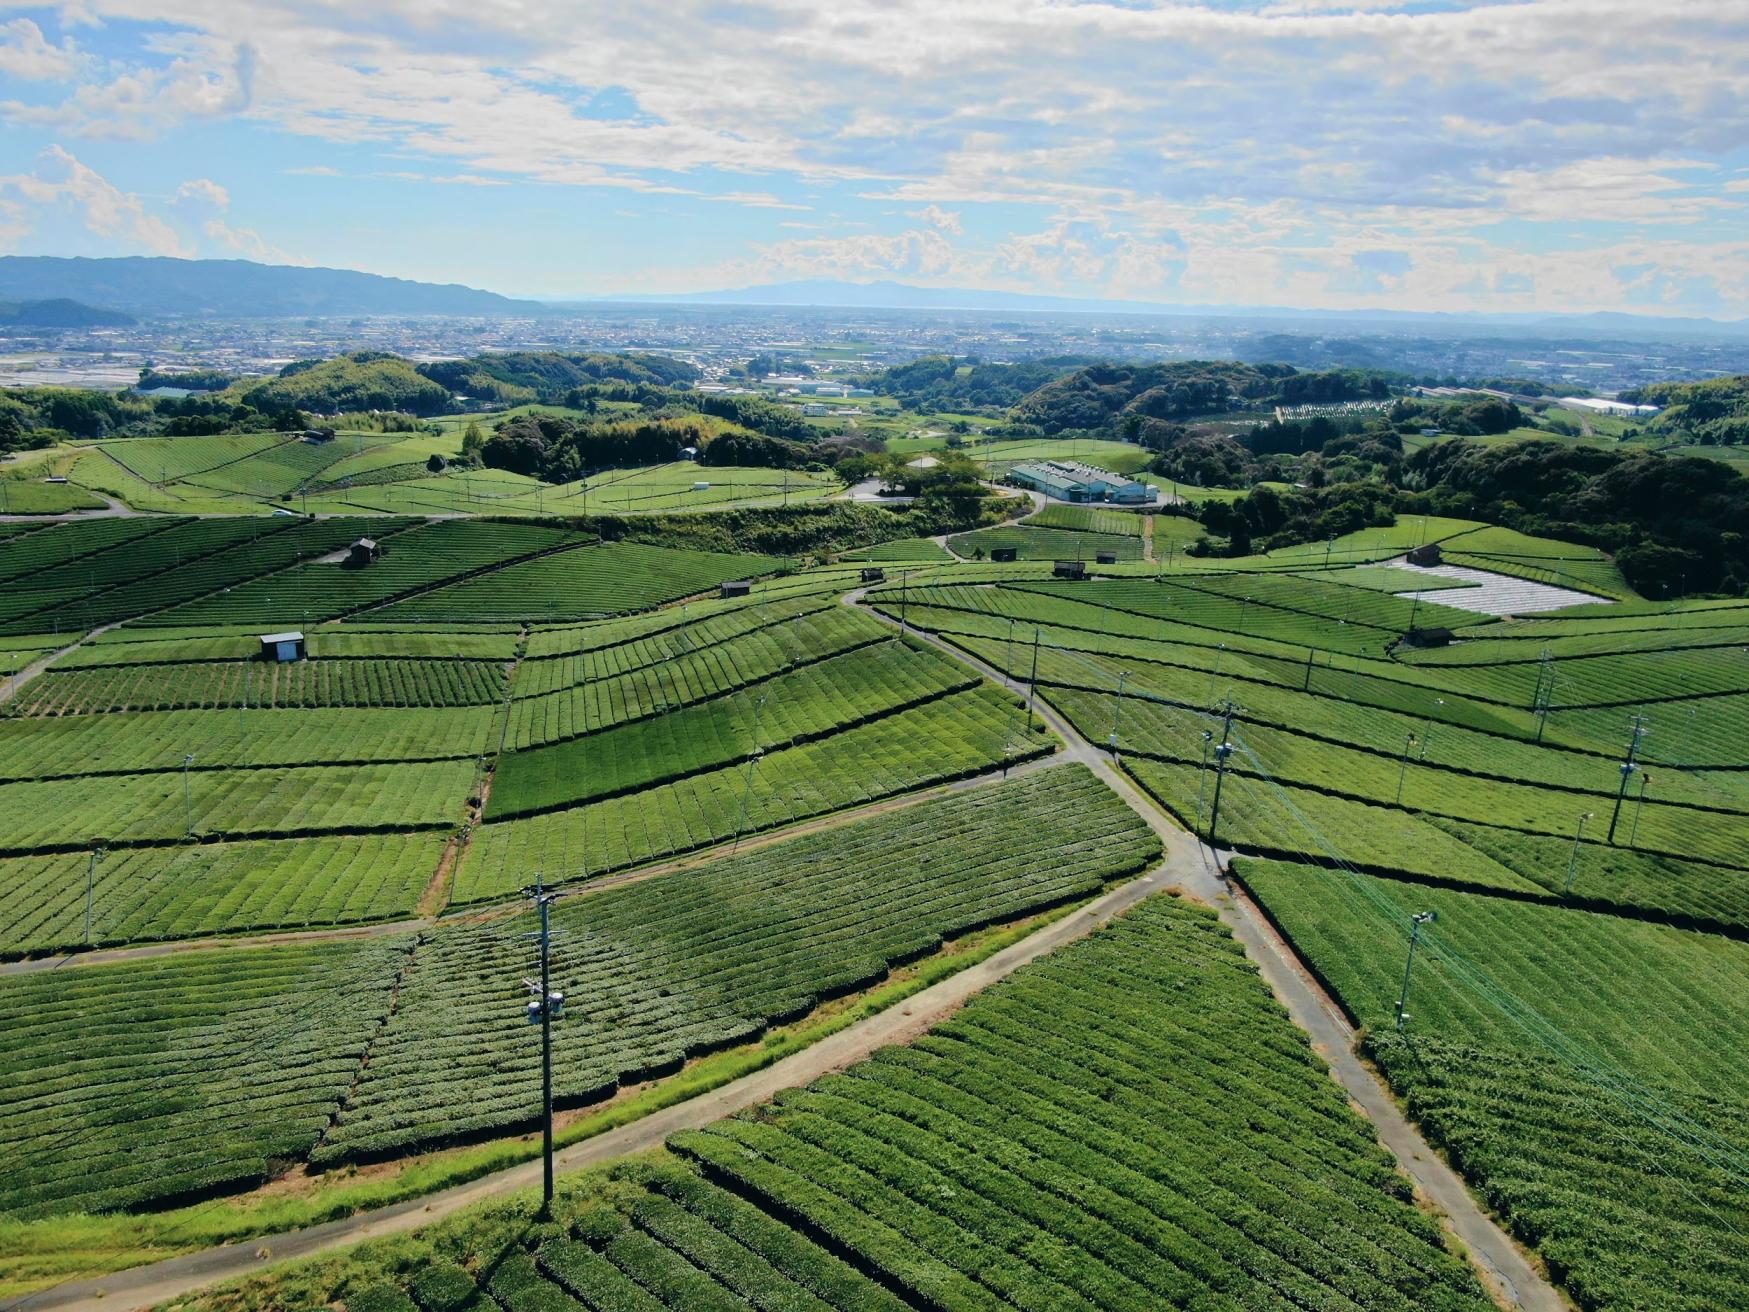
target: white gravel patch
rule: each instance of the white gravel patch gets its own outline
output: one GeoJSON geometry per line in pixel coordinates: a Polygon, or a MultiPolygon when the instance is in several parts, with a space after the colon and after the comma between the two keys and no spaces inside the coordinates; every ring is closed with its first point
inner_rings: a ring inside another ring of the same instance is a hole
{"type": "Polygon", "coordinates": [[[1405,557],[1385,562],[1391,568],[1468,583],[1476,586],[1399,593],[1395,595],[1493,616],[1521,615],[1552,611],[1583,604],[1610,604],[1608,599],[1588,593],[1467,567],[1451,565],[1421,566],[1410,564],[1405,557]]]}

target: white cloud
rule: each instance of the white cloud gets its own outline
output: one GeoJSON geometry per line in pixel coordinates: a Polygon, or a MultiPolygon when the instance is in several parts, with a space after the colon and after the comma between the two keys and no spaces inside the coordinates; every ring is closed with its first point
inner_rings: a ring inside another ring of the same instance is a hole
{"type": "Polygon", "coordinates": [[[0,196],[10,196],[15,217],[10,224],[15,230],[21,222],[37,228],[47,211],[59,209],[75,217],[88,232],[114,240],[130,250],[155,255],[188,256],[191,252],[173,226],[147,212],[139,196],[122,191],[60,146],[50,146],[39,155],[33,173],[0,177],[0,196]]]}
{"type": "Polygon", "coordinates": [[[156,51],[173,56],[165,63],[132,68],[106,78],[85,82],[59,104],[36,104],[13,100],[0,102],[0,119],[82,138],[145,141],[186,120],[223,117],[242,113],[251,106],[258,52],[249,42],[192,34],[157,41],[156,51]]]}
{"type": "Polygon", "coordinates": [[[907,217],[917,219],[950,235],[959,235],[964,231],[960,213],[946,210],[932,203],[918,210],[906,211],[907,217]]]}
{"type": "Polygon", "coordinates": [[[289,254],[266,240],[253,228],[232,226],[218,216],[204,222],[200,229],[210,241],[225,250],[255,261],[278,264],[303,264],[307,262],[289,254]]]}
{"type": "MultiPolygon", "coordinates": [[[[54,104],[9,100],[0,117],[72,134],[146,139],[186,120],[237,117],[265,130],[370,150],[411,180],[474,186],[521,180],[705,200],[752,209],[832,209],[853,194],[897,205],[904,232],[855,233],[859,213],[713,269],[863,270],[862,275],[948,278],[1152,297],[1310,303],[1492,303],[1532,296],[1551,309],[1694,288],[1703,251],[1732,268],[1749,180],[1696,171],[1749,141],[1749,47],[1740,0],[1458,0],[1438,6],[1377,0],[1285,0],[1245,5],[1045,0],[664,0],[580,25],[574,7],[507,0],[381,0],[365,7],[269,0],[83,0],[92,21],[158,23],[136,55],[68,65],[83,82],[54,104]],[[1632,240],[1659,269],[1622,282],[1605,254],[1632,240]],[[1380,267],[1367,252],[1401,251],[1408,267],[1380,267]],[[965,237],[1006,225],[1009,235],[977,245],[965,237]]],[[[33,68],[61,53],[23,18],[0,29],[33,68]]]]}
{"type": "Polygon", "coordinates": [[[180,207],[189,208],[209,207],[221,211],[228,208],[230,200],[227,190],[219,184],[208,178],[200,178],[183,182],[178,189],[173,203],[180,207]]]}
{"type": "Polygon", "coordinates": [[[75,49],[69,40],[58,47],[49,45],[37,23],[27,18],[19,18],[0,24],[0,75],[30,81],[62,81],[73,77],[76,67],[75,49]]]}

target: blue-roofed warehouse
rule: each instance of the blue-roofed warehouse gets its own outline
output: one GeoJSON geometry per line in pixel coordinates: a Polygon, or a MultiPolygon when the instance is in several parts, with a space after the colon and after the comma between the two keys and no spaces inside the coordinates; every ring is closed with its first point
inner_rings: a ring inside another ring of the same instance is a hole
{"type": "Polygon", "coordinates": [[[1075,503],[1110,502],[1122,504],[1141,504],[1153,501],[1153,491],[1147,484],[1075,461],[1049,460],[1024,462],[1015,465],[1008,473],[1009,483],[1035,490],[1055,499],[1075,503]]]}

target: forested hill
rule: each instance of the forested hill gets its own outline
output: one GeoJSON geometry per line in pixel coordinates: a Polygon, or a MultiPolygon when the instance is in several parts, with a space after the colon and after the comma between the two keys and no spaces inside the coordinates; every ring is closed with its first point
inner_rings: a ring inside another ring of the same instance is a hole
{"type": "Polygon", "coordinates": [[[162,257],[85,258],[0,256],[0,297],[23,300],[65,298],[114,308],[145,318],[203,315],[243,318],[399,315],[516,315],[546,313],[542,305],[455,284],[431,284],[346,270],[269,265],[240,260],[190,260],[162,257]]]}
{"type": "Polygon", "coordinates": [[[1081,367],[1094,363],[1090,358],[1071,356],[1051,357],[1007,363],[987,362],[977,358],[934,354],[867,375],[856,381],[881,394],[893,397],[911,409],[958,410],[1012,407],[1035,391],[1081,367]]]}
{"type": "Polygon", "coordinates": [[[1707,445],[1749,444],[1749,374],[1694,382],[1655,383],[1623,394],[1621,399],[1632,403],[1657,405],[1665,408],[1650,422],[1650,428],[1707,445]]]}
{"type": "Polygon", "coordinates": [[[18,301],[0,300],[0,327],[27,329],[52,329],[127,326],[136,322],[132,316],[119,311],[101,308],[61,297],[49,299],[18,301]]]}
{"type": "Polygon", "coordinates": [[[1044,385],[1020,401],[1013,411],[1014,420],[1046,432],[1116,430],[1128,437],[1145,437],[1149,422],[1171,422],[1240,408],[1381,399],[1390,395],[1389,376],[1366,370],[1303,372],[1287,365],[1250,365],[1227,361],[1191,361],[1163,363],[1103,363],[1086,366],[1044,385]]]}
{"type": "Polygon", "coordinates": [[[325,360],[300,361],[285,367],[275,379],[246,381],[235,388],[242,403],[266,414],[300,411],[326,413],[376,409],[428,416],[455,410],[464,399],[505,403],[560,402],[579,387],[608,383],[657,389],[694,380],[699,372],[690,365],[661,356],[554,352],[487,355],[417,365],[385,352],[359,351],[325,360]]]}

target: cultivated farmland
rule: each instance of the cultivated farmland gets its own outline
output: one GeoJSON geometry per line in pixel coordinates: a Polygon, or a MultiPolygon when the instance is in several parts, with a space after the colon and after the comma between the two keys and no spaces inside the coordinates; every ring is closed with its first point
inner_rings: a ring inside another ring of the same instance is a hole
{"type": "MultiPolygon", "coordinates": [[[[554,891],[554,1072],[562,1138],[622,1126],[660,1143],[638,1120],[844,1034],[725,1121],[674,1108],[694,1130],[568,1187],[553,1225],[458,1223],[461,1240],[405,1239],[414,1261],[360,1255],[233,1305],[553,1312],[614,1307],[1486,1308],[1476,1281],[1333,1081],[1382,1078],[1431,1145],[1387,1136],[1418,1183],[1436,1149],[1584,1312],[1711,1312],[1749,1278],[1731,1237],[1747,1225],[1741,1097],[1749,885],[1749,621],[1743,603],[1599,602],[1532,619],[1485,620],[1384,562],[1427,540],[1511,575],[1559,568],[1619,592],[1608,556],[1467,521],[1415,520],[1246,558],[1183,556],[1193,520],[1056,506],[967,540],[1037,539],[1034,562],[941,561],[929,538],[848,553],[899,565],[867,584],[861,566],[602,539],[558,521],[372,521],[380,559],[342,565],[360,520],[118,518],[0,533],[0,625],[0,753],[0,1011],[9,1029],[0,1129],[19,1148],[0,1181],[0,1258],[22,1291],[58,1277],[341,1216],[525,1160],[539,1124],[539,1028],[527,1023],[532,884],[554,891]],[[1222,923],[1192,901],[1216,903],[1275,980],[1314,978],[1357,1026],[1378,1076],[1352,1070],[1330,1007],[1282,993],[1317,1048],[1280,1012],[1222,923]],[[1091,928],[1069,908],[1107,894],[1116,922],[1011,974],[1020,961],[1091,928]],[[1120,562],[1056,580],[1048,563],[1109,540],[1120,562]],[[934,982],[962,990],[914,1024],[889,1008],[934,982]],[[1411,914],[1424,911],[1405,1026],[1395,1029],[1411,914]],[[299,628],[304,652],[264,651],[262,635],[299,628]],[[1230,902],[1215,865],[1237,853],[1230,902]]],[[[353,486],[312,486],[318,497],[453,495],[473,474],[412,477],[388,445],[335,457],[353,486]]],[[[301,472],[319,444],[261,444],[170,478],[178,497],[301,472]]],[[[521,505],[531,480],[491,471],[470,490],[521,505]]]]}

